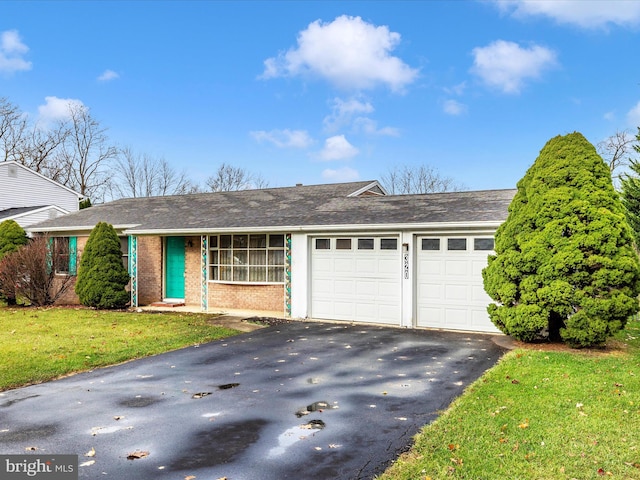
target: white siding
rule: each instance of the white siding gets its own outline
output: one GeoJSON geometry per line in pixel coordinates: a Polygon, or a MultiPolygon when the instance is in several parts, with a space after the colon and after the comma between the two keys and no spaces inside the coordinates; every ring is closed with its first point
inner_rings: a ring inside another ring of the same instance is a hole
{"type": "Polygon", "coordinates": [[[23,207],[55,205],[71,213],[79,210],[79,201],[76,193],[57,183],[45,178],[23,166],[10,162],[1,162],[0,167],[0,210],[23,207]]]}

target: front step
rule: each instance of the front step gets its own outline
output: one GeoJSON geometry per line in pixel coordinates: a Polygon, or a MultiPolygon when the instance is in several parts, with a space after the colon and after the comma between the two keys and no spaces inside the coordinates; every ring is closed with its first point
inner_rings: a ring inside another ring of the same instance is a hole
{"type": "Polygon", "coordinates": [[[155,307],[168,307],[168,308],[185,306],[185,302],[168,302],[163,301],[159,302],[155,302],[150,305],[150,306],[155,307]]]}

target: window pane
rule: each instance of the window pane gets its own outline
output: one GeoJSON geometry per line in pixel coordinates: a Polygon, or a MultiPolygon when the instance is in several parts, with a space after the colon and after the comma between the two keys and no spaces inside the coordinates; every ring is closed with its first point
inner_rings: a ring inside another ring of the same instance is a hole
{"type": "Polygon", "coordinates": [[[434,251],[439,251],[440,249],[440,239],[436,238],[423,238],[421,243],[422,243],[421,249],[423,250],[434,251]]]}
{"type": "Polygon", "coordinates": [[[474,238],[474,250],[489,251],[493,250],[494,248],[494,238],[474,238]]]}
{"type": "Polygon", "coordinates": [[[271,282],[284,282],[284,268],[282,267],[268,267],[268,281],[271,282]]]}
{"type": "Polygon", "coordinates": [[[220,243],[219,248],[231,248],[231,235],[221,235],[220,238],[220,243]]]}
{"type": "Polygon", "coordinates": [[[319,238],[315,240],[315,248],[318,250],[330,249],[330,239],[323,239],[319,238]]]}
{"type": "Polygon", "coordinates": [[[231,265],[232,263],[232,259],[231,250],[221,250],[219,251],[220,259],[219,263],[222,265],[231,265]]]}
{"type": "Polygon", "coordinates": [[[210,236],[209,239],[209,247],[212,249],[214,249],[218,247],[218,237],[216,236],[210,236]]]}
{"type": "Polygon", "coordinates": [[[248,263],[248,252],[246,251],[238,250],[234,250],[234,265],[247,265],[248,263]]]}
{"type": "Polygon", "coordinates": [[[252,248],[266,248],[266,235],[250,235],[249,247],[252,248]]]}
{"type": "Polygon", "coordinates": [[[210,269],[210,275],[209,280],[219,280],[218,275],[218,267],[214,266],[213,265],[210,269]]]}
{"type": "Polygon", "coordinates": [[[284,265],[284,251],[282,250],[274,250],[268,252],[268,264],[271,265],[284,265]]]}
{"type": "Polygon", "coordinates": [[[233,248],[247,248],[248,246],[248,236],[246,235],[233,235],[233,248]]]}
{"type": "Polygon", "coordinates": [[[351,248],[351,239],[349,238],[340,238],[336,240],[336,249],[341,250],[350,250],[351,248]]]}
{"type": "Polygon", "coordinates": [[[262,282],[266,281],[266,267],[249,267],[249,280],[253,282],[262,282]]]}
{"type": "Polygon", "coordinates": [[[358,250],[373,250],[374,248],[374,239],[372,238],[359,238],[358,241],[358,250]]]}
{"type": "Polygon", "coordinates": [[[54,269],[56,273],[69,273],[69,237],[56,237],[54,240],[54,269]]]}
{"type": "Polygon", "coordinates": [[[396,238],[386,239],[385,240],[384,238],[380,240],[380,249],[383,250],[397,250],[397,244],[398,240],[396,238]]]}
{"type": "Polygon", "coordinates": [[[227,266],[222,266],[219,268],[220,272],[220,276],[219,280],[224,281],[231,281],[231,267],[227,266]]]}
{"type": "Polygon", "coordinates": [[[280,247],[284,247],[284,235],[270,235],[269,238],[269,247],[274,248],[280,247]]]}
{"type": "Polygon", "coordinates": [[[242,282],[244,281],[248,281],[248,268],[244,266],[236,266],[233,270],[233,281],[238,281],[242,282]]]}
{"type": "Polygon", "coordinates": [[[447,249],[451,251],[452,250],[466,250],[466,238],[449,238],[448,241],[447,239],[448,243],[447,249]]]}
{"type": "Polygon", "coordinates": [[[266,251],[264,250],[250,250],[249,253],[249,264],[252,265],[266,265],[266,251]]]}
{"type": "Polygon", "coordinates": [[[210,251],[210,263],[215,264],[219,263],[219,252],[216,250],[212,250],[214,251],[210,251]]]}

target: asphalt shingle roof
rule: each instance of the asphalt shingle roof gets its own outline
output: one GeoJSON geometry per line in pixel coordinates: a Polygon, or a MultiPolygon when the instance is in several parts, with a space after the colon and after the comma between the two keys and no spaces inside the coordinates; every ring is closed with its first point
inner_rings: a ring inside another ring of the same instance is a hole
{"type": "Polygon", "coordinates": [[[47,231],[51,229],[90,229],[101,220],[117,227],[127,225],[129,232],[191,230],[214,231],[218,229],[241,229],[290,227],[388,225],[438,223],[501,222],[506,219],[508,206],[516,190],[494,190],[415,195],[365,195],[354,197],[348,196],[374,182],[360,182],[210,193],[174,196],[122,199],[96,206],[40,223],[30,227],[31,231],[47,231]]]}
{"type": "Polygon", "coordinates": [[[41,206],[17,207],[0,210],[0,222],[4,219],[19,215],[40,209],[46,207],[46,205],[41,206]]]}

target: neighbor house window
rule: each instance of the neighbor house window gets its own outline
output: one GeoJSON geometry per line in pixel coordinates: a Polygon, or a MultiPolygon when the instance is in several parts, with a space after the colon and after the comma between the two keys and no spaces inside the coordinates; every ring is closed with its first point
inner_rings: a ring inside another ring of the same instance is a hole
{"type": "Polygon", "coordinates": [[[210,262],[209,267],[209,280],[231,282],[270,283],[284,283],[285,252],[284,235],[280,234],[234,234],[232,235],[214,235],[209,237],[210,262]]]}
{"type": "Polygon", "coordinates": [[[53,267],[56,274],[71,275],[76,275],[76,237],[54,237],[51,242],[53,267]]]}

